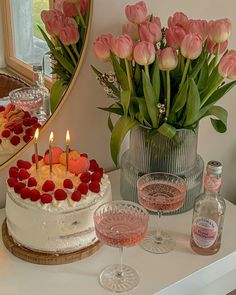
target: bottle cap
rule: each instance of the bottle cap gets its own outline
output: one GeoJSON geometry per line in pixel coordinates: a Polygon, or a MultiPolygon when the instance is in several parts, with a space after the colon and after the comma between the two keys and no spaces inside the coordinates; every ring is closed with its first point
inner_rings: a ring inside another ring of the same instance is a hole
{"type": "Polygon", "coordinates": [[[223,167],[221,163],[218,161],[217,161],[211,160],[213,161],[209,161],[207,165],[206,169],[208,173],[213,174],[219,175],[222,174],[223,167]]]}

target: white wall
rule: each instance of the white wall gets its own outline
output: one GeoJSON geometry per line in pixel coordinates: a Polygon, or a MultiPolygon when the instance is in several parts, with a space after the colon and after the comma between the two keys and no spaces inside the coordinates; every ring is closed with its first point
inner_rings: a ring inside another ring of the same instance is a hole
{"type": "MultiPolygon", "coordinates": [[[[85,59],[79,76],[68,100],[49,128],[42,136],[40,140],[40,150],[44,151],[47,147],[49,132],[53,130],[56,136],[56,144],[63,146],[64,142],[66,128],[70,128],[72,139],[71,145],[75,148],[89,153],[90,157],[95,158],[107,169],[115,168],[110,158],[109,145],[110,134],[107,127],[107,114],[95,108],[98,106],[106,106],[112,101],[106,97],[102,89],[98,84],[90,68],[90,63],[101,69],[108,67],[96,60],[92,51],[92,44],[96,35],[107,32],[118,33],[124,20],[124,8],[126,4],[137,2],[129,0],[94,0],[94,12],[92,30],[90,36],[90,40],[85,59]]],[[[224,168],[224,177],[223,194],[229,199],[236,201],[236,175],[234,172],[236,169],[236,135],[235,131],[236,121],[235,111],[236,107],[236,88],[228,94],[222,100],[222,104],[229,112],[228,132],[224,134],[215,133],[208,118],[200,123],[199,142],[198,149],[205,161],[216,159],[222,161],[224,168]]],[[[221,0],[200,0],[196,1],[176,0],[150,0],[146,2],[151,13],[160,16],[164,25],[168,17],[176,11],[183,11],[191,18],[205,18],[210,19],[227,17],[231,19],[234,28],[230,43],[230,47],[236,49],[236,0],[230,0],[224,1],[224,6],[221,0]]],[[[0,206],[3,205],[5,198],[5,186],[4,182],[7,173],[7,169],[0,172],[0,185],[1,191],[0,200],[0,206]]],[[[27,157],[26,153],[23,157],[27,157]]]]}
{"type": "Polygon", "coordinates": [[[2,22],[2,12],[1,14],[2,10],[2,2],[0,2],[0,68],[1,68],[5,67],[4,52],[3,37],[2,22]]]}

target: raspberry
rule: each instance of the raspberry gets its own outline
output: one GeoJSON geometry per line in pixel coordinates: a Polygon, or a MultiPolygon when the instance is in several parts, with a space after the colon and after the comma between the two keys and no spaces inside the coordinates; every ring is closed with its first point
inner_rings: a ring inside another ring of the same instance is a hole
{"type": "Polygon", "coordinates": [[[9,129],[4,129],[1,134],[3,136],[1,137],[8,138],[9,137],[11,133],[9,129]]]}
{"type": "Polygon", "coordinates": [[[33,166],[32,165],[29,161],[23,161],[22,166],[22,168],[29,169],[33,166]]]}
{"type": "Polygon", "coordinates": [[[102,179],[104,173],[104,169],[103,168],[99,168],[96,170],[99,174],[100,173],[102,179]]]}
{"type": "Polygon", "coordinates": [[[91,161],[90,159],[90,165],[89,170],[92,171],[96,171],[99,167],[99,166],[96,161],[97,160],[92,159],[91,161]]]}
{"type": "Polygon", "coordinates": [[[92,181],[89,185],[89,190],[95,193],[98,193],[100,190],[100,186],[99,182],[95,181],[93,183],[92,181]]]}
{"type": "Polygon", "coordinates": [[[17,179],[13,177],[11,177],[7,179],[7,182],[10,187],[14,187],[16,185],[17,181],[17,179]]]}
{"type": "Polygon", "coordinates": [[[16,134],[21,134],[23,131],[23,129],[21,125],[16,125],[18,126],[14,127],[13,132],[16,134]]]}
{"type": "Polygon", "coordinates": [[[78,191],[74,191],[71,196],[71,199],[76,202],[80,201],[81,199],[81,192],[77,190],[78,191]]]}
{"type": "Polygon", "coordinates": [[[33,125],[33,128],[38,129],[36,128],[41,128],[41,124],[39,123],[37,123],[33,125]]]}
{"type": "Polygon", "coordinates": [[[31,201],[38,201],[39,200],[41,195],[40,196],[40,192],[36,189],[32,189],[31,192],[31,198],[30,196],[31,201]]]}
{"type": "Polygon", "coordinates": [[[73,182],[69,179],[65,179],[63,182],[63,187],[68,189],[72,189],[73,187],[73,182]]]}
{"type": "Polygon", "coordinates": [[[53,181],[49,180],[46,180],[43,185],[42,188],[43,191],[46,192],[53,191],[55,189],[55,185],[53,181]]]}
{"type": "Polygon", "coordinates": [[[25,131],[26,134],[30,136],[34,136],[35,132],[35,128],[31,127],[29,129],[28,127],[25,131]]]}
{"type": "Polygon", "coordinates": [[[5,107],[1,105],[0,106],[0,112],[1,112],[5,111],[5,107]]]}
{"type": "Polygon", "coordinates": [[[30,176],[29,172],[25,169],[23,168],[19,170],[19,180],[24,180],[29,178],[30,176]]]}
{"type": "MultiPolygon", "coordinates": [[[[32,162],[35,163],[36,162],[35,158],[35,154],[33,154],[32,157],[32,162]]],[[[38,161],[42,160],[44,158],[40,155],[38,155],[38,161]]]]}
{"type": "Polygon", "coordinates": [[[26,127],[31,126],[31,118],[29,117],[27,117],[23,119],[23,125],[26,127]]]}
{"type": "Polygon", "coordinates": [[[23,200],[24,199],[31,198],[31,190],[28,188],[23,188],[22,190],[21,188],[20,195],[23,200]]]}
{"type": "Polygon", "coordinates": [[[59,201],[65,200],[67,197],[67,193],[62,189],[57,189],[54,194],[55,199],[59,201]]]}
{"type": "Polygon", "coordinates": [[[30,118],[31,117],[29,112],[28,111],[24,111],[24,115],[23,119],[28,118],[30,118]]]}
{"type": "Polygon", "coordinates": [[[27,143],[31,140],[31,136],[30,136],[26,134],[23,136],[23,140],[26,144],[27,143]]]}
{"type": "Polygon", "coordinates": [[[16,167],[11,167],[9,170],[9,176],[11,177],[18,178],[19,174],[19,169],[16,167]]]}
{"type": "Polygon", "coordinates": [[[14,187],[15,194],[16,193],[20,194],[18,193],[20,193],[22,189],[26,187],[26,184],[22,182],[17,182],[14,187]]]}
{"type": "Polygon", "coordinates": [[[91,179],[91,174],[89,172],[85,172],[80,175],[80,180],[84,183],[88,183],[91,179]]]}
{"type": "Polygon", "coordinates": [[[35,178],[34,177],[30,177],[28,180],[28,187],[33,187],[37,185],[37,182],[35,178]]]}
{"type": "Polygon", "coordinates": [[[88,185],[85,183],[80,183],[78,187],[78,191],[82,194],[86,195],[88,191],[88,185]]]}
{"type": "Polygon", "coordinates": [[[30,121],[31,123],[31,125],[33,125],[37,123],[38,123],[38,118],[36,117],[31,117],[30,121]]]}
{"type": "Polygon", "coordinates": [[[17,167],[19,168],[23,168],[23,164],[24,166],[23,162],[25,161],[21,160],[18,160],[17,163],[17,167]]]}
{"type": "Polygon", "coordinates": [[[93,172],[93,174],[91,175],[91,179],[92,183],[94,181],[100,182],[101,178],[101,174],[97,171],[93,172]]]}
{"type": "Polygon", "coordinates": [[[15,146],[19,144],[20,142],[20,137],[15,135],[16,136],[13,136],[10,140],[10,142],[13,143],[11,144],[15,146]]]}
{"type": "Polygon", "coordinates": [[[44,204],[53,202],[52,201],[52,196],[49,194],[42,194],[41,197],[41,202],[44,204]]]}
{"type": "Polygon", "coordinates": [[[88,158],[88,154],[87,153],[83,153],[79,155],[82,157],[84,157],[88,158]]]}

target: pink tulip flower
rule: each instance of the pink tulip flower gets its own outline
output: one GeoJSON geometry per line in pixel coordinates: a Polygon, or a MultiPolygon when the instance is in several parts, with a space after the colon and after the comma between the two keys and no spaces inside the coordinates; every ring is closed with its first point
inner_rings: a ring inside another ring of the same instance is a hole
{"type": "Polygon", "coordinates": [[[54,0],[54,7],[55,9],[60,11],[63,12],[63,3],[67,0],[54,0]]]}
{"type": "Polygon", "coordinates": [[[121,35],[117,37],[113,37],[111,41],[111,48],[114,54],[118,57],[124,59],[131,59],[132,57],[134,45],[134,43],[132,39],[129,35],[125,34],[121,34],[121,35]]]}
{"type": "Polygon", "coordinates": [[[167,29],[166,32],[166,37],[167,45],[175,49],[178,49],[180,46],[186,34],[186,33],[182,26],[176,25],[172,27],[167,29]]]}
{"type": "Polygon", "coordinates": [[[220,61],[218,68],[219,73],[222,77],[230,79],[236,79],[236,52],[235,50],[231,50],[225,55],[224,55],[220,61]]]}
{"type": "Polygon", "coordinates": [[[229,19],[217,19],[219,20],[211,21],[209,23],[209,38],[213,41],[217,43],[221,43],[227,40],[228,40],[229,37],[231,33],[231,23],[229,19]]]}
{"type": "Polygon", "coordinates": [[[69,17],[73,17],[78,15],[78,8],[82,15],[84,15],[88,7],[88,0],[64,0],[62,5],[64,14],[69,17]]]}
{"type": "Polygon", "coordinates": [[[138,42],[134,49],[133,56],[134,56],[134,60],[140,65],[148,65],[153,63],[155,59],[155,48],[153,44],[149,42],[145,41],[138,42]]]}
{"type": "Polygon", "coordinates": [[[136,24],[134,24],[130,22],[125,24],[122,27],[122,33],[125,34],[129,35],[134,41],[137,41],[139,38],[139,34],[138,25],[136,24]]]}
{"type": "Polygon", "coordinates": [[[160,48],[157,53],[158,58],[158,62],[160,70],[166,71],[170,71],[176,68],[176,67],[178,63],[178,58],[176,50],[170,47],[168,47],[161,50],[160,48]]]}
{"type": "Polygon", "coordinates": [[[141,24],[141,23],[145,22],[147,15],[147,9],[146,5],[144,1],[141,1],[133,5],[127,5],[125,9],[125,12],[126,16],[130,22],[137,24],[141,24]]]}
{"type": "Polygon", "coordinates": [[[209,32],[209,25],[207,21],[205,20],[191,20],[193,19],[189,20],[188,27],[189,28],[188,31],[190,33],[195,33],[201,36],[203,42],[207,39],[209,32]]]}
{"type": "Polygon", "coordinates": [[[201,37],[197,34],[193,33],[190,33],[186,35],[183,40],[180,49],[181,47],[181,52],[184,57],[189,59],[193,60],[199,57],[202,51],[202,41],[201,37]]]}
{"type": "MultiPolygon", "coordinates": [[[[217,43],[213,42],[215,41],[209,40],[207,42],[207,51],[212,54],[216,54],[217,50],[217,43]]],[[[228,40],[225,41],[221,43],[220,44],[220,48],[219,53],[221,54],[227,49],[228,45],[228,40]]]]}
{"type": "Polygon", "coordinates": [[[168,27],[170,28],[175,26],[176,25],[181,26],[187,33],[188,29],[188,18],[184,13],[180,12],[176,12],[174,15],[169,17],[168,20],[168,27]]]}
{"type": "Polygon", "coordinates": [[[59,35],[59,37],[61,41],[64,45],[70,45],[75,44],[79,41],[80,35],[78,29],[77,23],[76,22],[73,18],[67,17],[66,17],[64,21],[64,27],[60,30],[59,35]]]}
{"type": "Polygon", "coordinates": [[[102,61],[107,61],[110,59],[111,41],[113,37],[112,34],[104,34],[99,36],[98,36],[93,44],[93,49],[97,58],[102,61]]]}
{"type": "Polygon", "coordinates": [[[151,22],[146,22],[140,25],[139,31],[140,37],[141,40],[144,41],[150,42],[154,44],[158,43],[162,38],[162,34],[161,30],[159,26],[156,22],[150,21],[151,22]]]}
{"type": "Polygon", "coordinates": [[[44,23],[47,33],[52,36],[54,35],[58,35],[60,31],[64,25],[64,16],[60,11],[56,10],[43,10],[41,13],[41,17],[44,23]]]}
{"type": "Polygon", "coordinates": [[[161,22],[159,17],[151,15],[148,15],[146,19],[147,22],[155,22],[159,27],[161,30],[161,22]]]}

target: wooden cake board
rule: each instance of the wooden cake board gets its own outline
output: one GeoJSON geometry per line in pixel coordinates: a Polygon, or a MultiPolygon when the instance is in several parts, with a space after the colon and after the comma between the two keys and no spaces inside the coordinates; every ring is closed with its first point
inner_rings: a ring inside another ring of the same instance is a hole
{"type": "Polygon", "coordinates": [[[91,255],[97,251],[101,247],[102,243],[99,241],[88,247],[74,252],[68,253],[44,253],[30,250],[16,243],[10,235],[8,231],[6,219],[5,219],[2,225],[2,236],[3,242],[5,246],[12,254],[21,259],[31,263],[45,265],[56,265],[65,264],[80,260],[91,255]]]}

